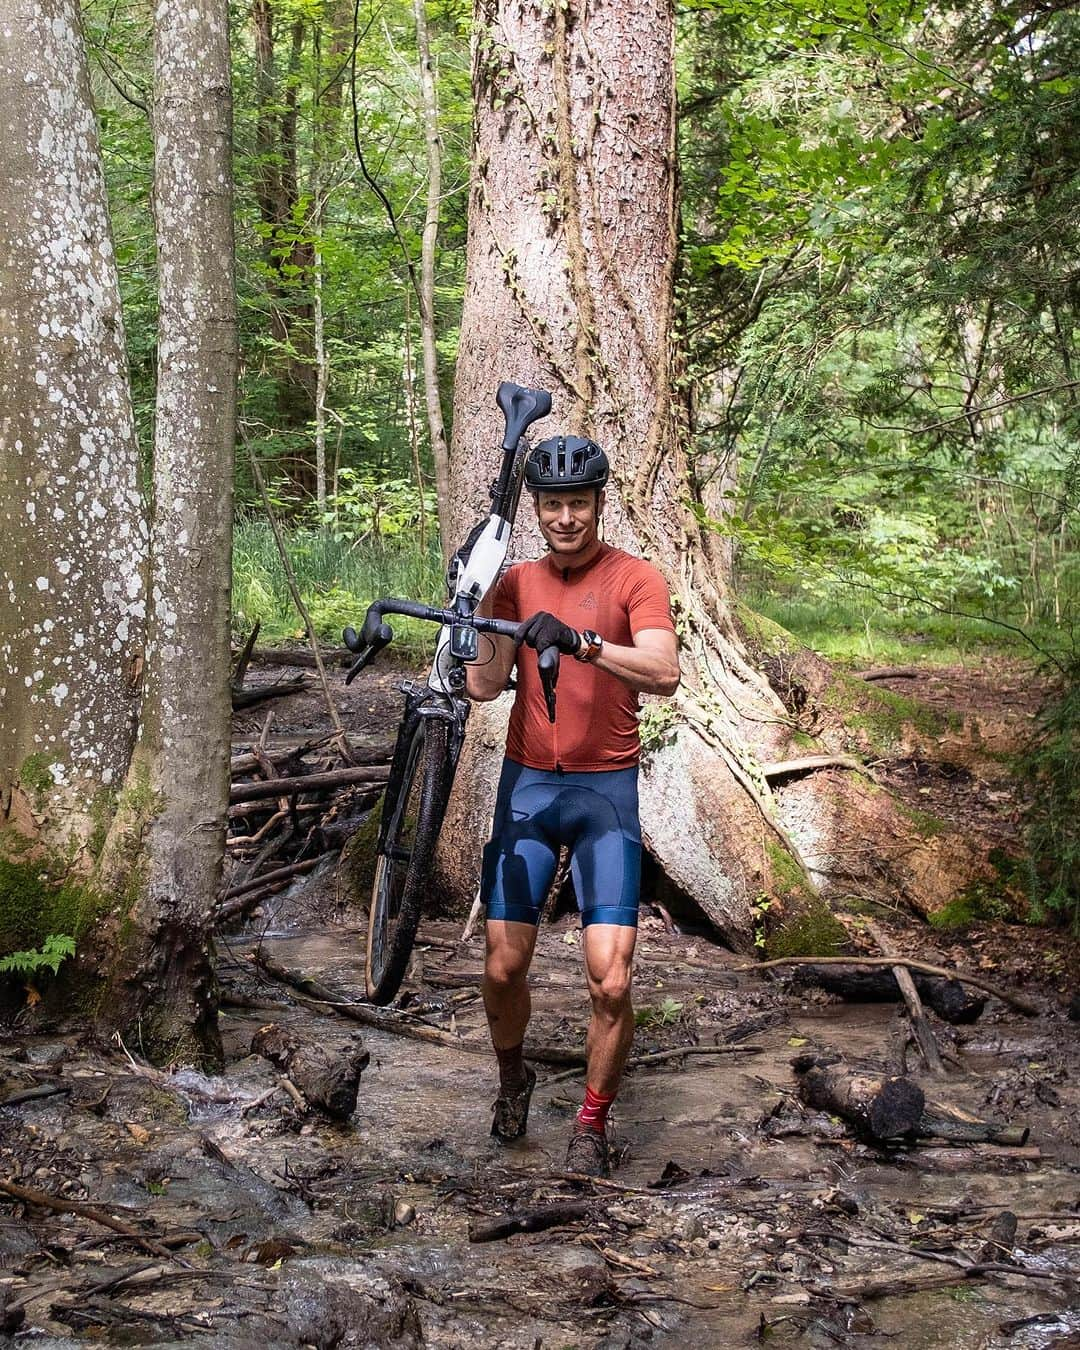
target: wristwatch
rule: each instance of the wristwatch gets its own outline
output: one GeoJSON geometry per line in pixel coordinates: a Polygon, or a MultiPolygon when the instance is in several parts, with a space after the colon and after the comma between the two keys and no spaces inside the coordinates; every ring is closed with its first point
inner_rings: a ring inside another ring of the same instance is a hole
{"type": "Polygon", "coordinates": [[[603,638],[597,633],[590,629],[582,630],[581,639],[586,645],[575,653],[575,659],[582,662],[593,662],[598,658],[603,649],[603,638]]]}

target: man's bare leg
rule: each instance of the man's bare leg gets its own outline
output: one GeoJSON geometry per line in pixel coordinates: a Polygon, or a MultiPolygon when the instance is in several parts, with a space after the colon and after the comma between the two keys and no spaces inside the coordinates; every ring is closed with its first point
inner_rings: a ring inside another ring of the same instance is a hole
{"type": "Polygon", "coordinates": [[[494,1111],[492,1134],[504,1142],[516,1139],[525,1133],[535,1073],[527,1068],[523,1056],[523,1041],[531,1011],[531,1002],[527,979],[537,935],[535,925],[505,920],[489,920],[486,924],[486,956],[482,991],[493,1045],[499,1066],[500,1088],[494,1111]]]}
{"type": "Polygon", "coordinates": [[[632,964],[637,932],[633,927],[609,924],[591,924],[582,931],[587,981],[592,1002],[592,1013],[587,1036],[587,1084],[597,1093],[612,1097],[617,1091],[634,1034],[634,1020],[631,996],[632,964]]]}
{"type": "Polygon", "coordinates": [[[508,1050],[522,1044],[531,1012],[531,1000],[527,978],[537,937],[537,928],[532,924],[502,920],[487,920],[486,925],[486,953],[482,993],[493,1045],[496,1050],[508,1050]]]}

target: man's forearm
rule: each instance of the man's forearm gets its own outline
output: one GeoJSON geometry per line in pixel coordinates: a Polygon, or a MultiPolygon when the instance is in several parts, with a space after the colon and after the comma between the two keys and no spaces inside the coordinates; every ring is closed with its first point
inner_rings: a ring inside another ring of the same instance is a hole
{"type": "Polygon", "coordinates": [[[680,678],[680,671],[677,659],[673,659],[666,654],[635,646],[631,647],[615,645],[605,641],[601,653],[592,663],[596,668],[612,674],[637,692],[661,695],[671,695],[677,689],[680,678]]]}

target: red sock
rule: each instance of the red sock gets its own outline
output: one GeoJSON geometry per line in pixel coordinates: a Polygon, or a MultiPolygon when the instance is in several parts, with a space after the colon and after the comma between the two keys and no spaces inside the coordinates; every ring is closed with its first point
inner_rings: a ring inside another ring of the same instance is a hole
{"type": "Polygon", "coordinates": [[[585,1100],[576,1117],[576,1124],[581,1127],[590,1129],[602,1134],[605,1129],[607,1116],[616,1094],[607,1095],[596,1092],[590,1087],[586,1085],[585,1100]]]}

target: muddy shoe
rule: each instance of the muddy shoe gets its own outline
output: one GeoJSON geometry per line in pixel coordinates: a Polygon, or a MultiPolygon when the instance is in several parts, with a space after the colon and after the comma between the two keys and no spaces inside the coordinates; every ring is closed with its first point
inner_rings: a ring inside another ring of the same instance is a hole
{"type": "Polygon", "coordinates": [[[566,1171],[587,1176],[603,1178],[610,1176],[609,1149],[605,1135],[587,1127],[575,1127],[571,1133],[566,1156],[566,1171]]]}
{"type": "Polygon", "coordinates": [[[491,1134],[502,1142],[512,1142],[525,1134],[531,1097],[536,1081],[536,1072],[527,1066],[525,1086],[517,1093],[509,1096],[501,1095],[495,1100],[491,1134]]]}

